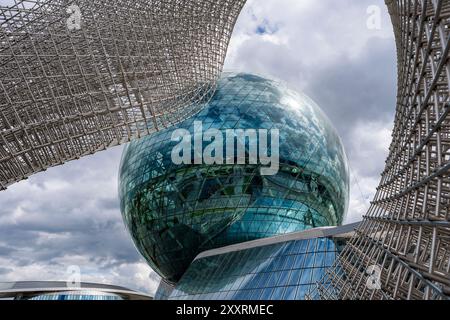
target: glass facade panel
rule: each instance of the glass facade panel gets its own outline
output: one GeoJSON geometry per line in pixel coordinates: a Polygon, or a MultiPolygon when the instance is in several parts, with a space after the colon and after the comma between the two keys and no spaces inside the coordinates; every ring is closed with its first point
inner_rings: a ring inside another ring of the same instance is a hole
{"type": "Polygon", "coordinates": [[[123,300],[123,298],[118,295],[112,294],[103,294],[100,292],[64,292],[60,293],[55,293],[42,295],[33,297],[27,300],[56,301],[88,301],[86,300],[100,301],[123,300]]]}
{"type": "Polygon", "coordinates": [[[325,274],[326,269],[332,266],[341,248],[333,238],[318,238],[314,239],[290,241],[290,242],[231,252],[219,255],[202,258],[194,261],[173,291],[169,299],[177,300],[216,300],[220,299],[237,300],[303,300],[308,293],[325,274]],[[231,261],[233,267],[227,268],[221,268],[221,261],[231,261]]]}
{"type": "MultiPolygon", "coordinates": [[[[337,133],[319,107],[306,96],[290,90],[279,83],[249,74],[225,74],[219,82],[215,95],[203,111],[178,125],[129,144],[123,154],[120,171],[120,186],[121,210],[126,224],[138,249],[153,269],[169,282],[177,282],[197,255],[203,251],[238,243],[324,226],[336,226],[342,223],[348,202],[349,182],[348,166],[343,146],[337,133]],[[217,147],[213,153],[226,155],[226,144],[231,143],[234,155],[230,158],[234,164],[229,164],[224,161],[211,165],[195,161],[212,143],[201,138],[211,128],[219,130],[224,138],[230,130],[279,130],[279,170],[274,176],[261,175],[261,164],[254,164],[247,160],[253,147],[267,142],[268,152],[272,154],[271,131],[263,140],[257,134],[257,141],[251,144],[234,131],[230,140],[224,139],[224,151],[217,147]],[[183,134],[192,148],[186,156],[188,164],[176,165],[172,159],[173,151],[180,144],[180,140],[173,140],[172,136],[176,131],[183,134]],[[243,164],[238,164],[238,146],[244,146],[247,161],[243,164]],[[201,128],[195,131],[196,124],[201,123],[201,128]],[[200,141],[196,150],[194,141],[200,141]]],[[[273,268],[282,270],[286,261],[277,261],[273,268]]],[[[251,262],[247,267],[256,268],[251,262]]]]}
{"type": "Polygon", "coordinates": [[[172,292],[174,288],[171,284],[167,283],[163,280],[161,280],[160,284],[155,294],[154,299],[157,300],[167,300],[172,292]]]}

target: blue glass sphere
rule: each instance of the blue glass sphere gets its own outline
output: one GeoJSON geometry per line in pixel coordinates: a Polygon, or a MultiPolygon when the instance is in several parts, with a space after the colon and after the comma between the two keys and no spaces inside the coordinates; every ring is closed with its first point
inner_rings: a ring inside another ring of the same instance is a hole
{"type": "Polygon", "coordinates": [[[334,226],[342,224],[348,205],[349,191],[349,173],[346,155],[340,138],[328,119],[314,102],[306,96],[289,89],[280,83],[250,74],[225,73],[219,82],[217,91],[212,99],[200,113],[178,125],[131,143],[125,148],[122,158],[119,177],[119,191],[123,218],[137,248],[154,270],[167,280],[173,282],[178,281],[197,254],[206,250],[257,239],[324,226],[334,226]],[[249,160],[254,151],[267,144],[267,156],[274,156],[271,164],[249,160]],[[212,142],[225,142],[210,154],[218,157],[213,165],[201,158],[212,142]],[[252,130],[258,132],[267,132],[267,142],[264,135],[238,135],[239,130],[252,130]],[[202,139],[210,129],[223,134],[223,138],[202,139]],[[262,171],[277,161],[273,160],[278,159],[278,169],[268,175],[262,171]],[[193,147],[188,151],[178,149],[182,140],[193,147]],[[174,154],[185,159],[182,163],[174,158],[174,154]],[[239,159],[238,147],[245,151],[239,159]]]}

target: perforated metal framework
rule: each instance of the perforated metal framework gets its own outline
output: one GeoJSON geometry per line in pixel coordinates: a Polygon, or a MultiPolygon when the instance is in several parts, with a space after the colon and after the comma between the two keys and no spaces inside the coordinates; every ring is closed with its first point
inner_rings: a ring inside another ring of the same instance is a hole
{"type": "Polygon", "coordinates": [[[0,0],[0,190],[39,171],[85,156],[154,132],[185,119],[200,110],[212,94],[221,71],[234,24],[246,0],[135,0],[131,1],[123,0],[40,0],[34,1],[0,0]],[[81,13],[81,24],[72,18],[81,13]]]}
{"type": "Polygon", "coordinates": [[[392,143],[384,172],[374,200],[364,221],[357,233],[344,250],[335,266],[328,270],[328,274],[308,296],[312,299],[448,299],[450,294],[450,176],[450,144],[449,87],[450,72],[449,57],[450,15],[450,0],[388,0],[387,4],[392,17],[398,49],[398,104],[392,143]],[[377,266],[382,275],[377,277],[377,266]]]}

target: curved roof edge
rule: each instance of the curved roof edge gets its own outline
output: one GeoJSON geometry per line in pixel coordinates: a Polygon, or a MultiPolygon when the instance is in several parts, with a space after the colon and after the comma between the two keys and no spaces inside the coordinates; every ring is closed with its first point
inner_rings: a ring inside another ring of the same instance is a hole
{"type": "Polygon", "coordinates": [[[106,294],[112,294],[117,295],[126,300],[153,300],[153,297],[147,294],[118,286],[102,284],[88,283],[82,283],[78,286],[71,287],[67,282],[59,281],[21,281],[17,282],[0,282],[0,299],[22,297],[30,297],[49,294],[68,292],[82,292],[91,291],[106,294]]]}
{"type": "Polygon", "coordinates": [[[362,222],[355,223],[337,227],[324,227],[306,230],[307,231],[296,232],[278,236],[251,241],[207,251],[199,254],[194,260],[194,261],[205,258],[233,252],[251,249],[270,245],[299,240],[304,240],[320,238],[349,238],[353,236],[355,231],[362,222]]]}

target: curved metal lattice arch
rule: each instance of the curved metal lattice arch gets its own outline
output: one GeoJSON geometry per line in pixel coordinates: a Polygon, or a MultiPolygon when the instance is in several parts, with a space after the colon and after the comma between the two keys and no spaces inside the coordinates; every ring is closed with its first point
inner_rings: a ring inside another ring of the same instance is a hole
{"type": "Polygon", "coordinates": [[[336,264],[309,295],[309,299],[449,299],[450,295],[450,96],[450,0],[386,0],[394,27],[398,54],[398,99],[393,138],[388,159],[375,198],[356,235],[345,248],[336,264]]]}
{"type": "Polygon", "coordinates": [[[221,73],[231,33],[245,0],[192,0],[188,1],[170,0],[34,0],[0,0],[0,190],[35,173],[143,136],[181,121],[198,112],[214,92],[217,79],[221,73]]]}

